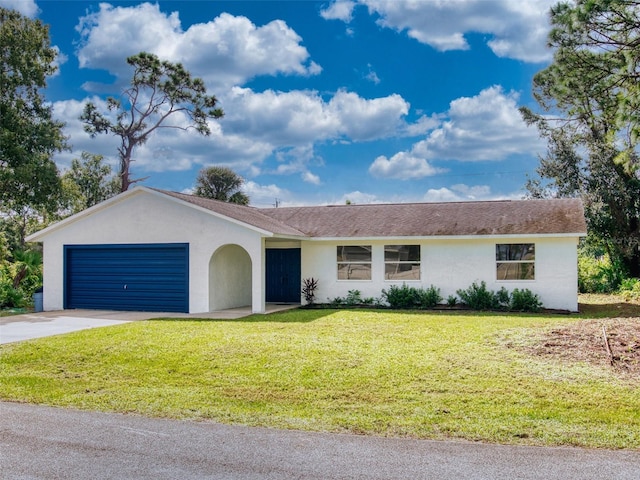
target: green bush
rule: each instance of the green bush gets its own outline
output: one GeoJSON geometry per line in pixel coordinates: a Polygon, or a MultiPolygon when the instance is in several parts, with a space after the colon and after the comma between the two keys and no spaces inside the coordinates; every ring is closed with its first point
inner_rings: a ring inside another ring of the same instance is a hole
{"type": "Polygon", "coordinates": [[[34,292],[42,286],[42,257],[39,252],[30,250],[14,252],[10,260],[4,254],[0,266],[0,308],[10,307],[12,308],[25,306],[31,302],[34,292]]]}
{"type": "Polygon", "coordinates": [[[432,285],[427,289],[411,287],[404,284],[402,286],[392,285],[388,290],[382,289],[382,298],[393,308],[398,309],[410,309],[417,308],[421,309],[432,308],[441,302],[442,298],[440,294],[440,289],[432,285]]]}
{"type": "Polygon", "coordinates": [[[612,293],[617,291],[622,283],[627,277],[627,273],[623,265],[618,261],[611,261],[606,254],[599,257],[594,257],[587,254],[580,253],[578,260],[578,288],[581,293],[612,293]]]}
{"type": "Polygon", "coordinates": [[[528,289],[522,289],[522,290],[515,288],[511,294],[509,306],[511,310],[527,312],[537,312],[542,309],[543,305],[537,294],[535,294],[528,289]]]}
{"type": "Polygon", "coordinates": [[[475,282],[465,290],[458,290],[457,292],[463,304],[475,310],[510,310],[528,312],[538,312],[544,307],[538,296],[528,289],[515,289],[510,294],[504,286],[497,292],[488,289],[485,282],[483,281],[479,284],[475,282]]]}
{"type": "Polygon", "coordinates": [[[485,280],[479,284],[475,282],[466,289],[460,289],[456,291],[462,303],[474,310],[488,310],[497,309],[500,305],[495,293],[487,288],[485,280]]]}
{"type": "Polygon", "coordinates": [[[627,301],[632,300],[640,300],[640,279],[636,278],[628,278],[621,282],[619,292],[627,301]]]}

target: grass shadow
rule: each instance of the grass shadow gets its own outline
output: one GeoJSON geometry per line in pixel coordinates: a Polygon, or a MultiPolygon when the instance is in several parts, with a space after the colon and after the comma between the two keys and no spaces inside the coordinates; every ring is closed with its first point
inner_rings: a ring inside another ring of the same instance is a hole
{"type": "Polygon", "coordinates": [[[605,303],[579,303],[579,311],[578,315],[585,318],[640,318],[640,303],[625,302],[618,300],[605,303]]]}

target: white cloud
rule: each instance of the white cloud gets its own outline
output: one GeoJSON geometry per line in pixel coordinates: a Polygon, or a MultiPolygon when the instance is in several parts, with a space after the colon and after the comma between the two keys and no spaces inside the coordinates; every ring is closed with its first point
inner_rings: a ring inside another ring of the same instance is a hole
{"type": "Polygon", "coordinates": [[[485,185],[469,186],[465,184],[456,184],[449,188],[443,187],[439,189],[429,189],[424,196],[422,201],[431,202],[471,201],[480,200],[486,200],[492,198],[491,189],[489,186],[485,185]]]}
{"type": "Polygon", "coordinates": [[[391,136],[397,133],[399,129],[405,125],[401,118],[408,114],[410,104],[397,94],[393,94],[386,97],[371,99],[364,99],[356,93],[341,90],[336,93],[329,103],[328,109],[332,117],[340,119],[340,132],[352,140],[360,141],[391,136]]]}
{"type": "MultiPolygon", "coordinates": [[[[401,32],[406,31],[409,36],[440,51],[457,50],[465,50],[470,47],[464,35],[470,33],[484,33],[492,37],[486,42],[497,56],[517,59],[529,62],[541,62],[551,59],[551,53],[546,47],[546,38],[549,31],[548,11],[557,0],[524,0],[520,1],[506,0],[461,0],[431,1],[409,0],[405,1],[387,0],[359,0],[367,6],[370,14],[379,16],[378,25],[401,32]]],[[[344,21],[349,21],[350,17],[345,17],[344,21]]]]}
{"type": "Polygon", "coordinates": [[[426,139],[413,146],[413,150],[429,159],[452,159],[466,161],[504,160],[511,155],[540,151],[544,144],[535,128],[527,127],[518,110],[518,94],[513,92],[505,94],[500,86],[494,86],[481,91],[477,96],[460,98],[450,102],[450,107],[442,124],[428,135],[426,139]]]}
{"type": "Polygon", "coordinates": [[[394,94],[386,97],[366,99],[353,92],[339,91],[327,102],[315,91],[276,92],[270,89],[259,93],[246,88],[234,87],[229,94],[220,99],[229,113],[222,121],[225,131],[241,133],[272,143],[276,147],[311,144],[322,140],[345,138],[351,141],[363,141],[391,136],[402,132],[409,128],[403,118],[408,113],[409,105],[401,96],[394,94]]]}
{"type": "Polygon", "coordinates": [[[460,197],[456,193],[445,187],[438,189],[429,189],[421,201],[428,202],[446,202],[459,201],[460,197]]]}
{"type": "Polygon", "coordinates": [[[123,58],[144,51],[151,52],[166,60],[183,63],[191,73],[204,79],[208,87],[214,91],[243,83],[257,75],[316,75],[321,71],[321,67],[309,59],[309,53],[300,43],[302,38],[282,20],[274,20],[263,26],[256,26],[248,18],[224,13],[209,22],[191,25],[186,31],[182,30],[178,12],[167,14],[161,11],[158,4],[143,3],[133,7],[115,6],[102,2],[98,11],[81,18],[77,27],[82,39],[77,55],[81,67],[106,69],[120,79],[127,79],[131,73],[123,58]]]}
{"type": "Polygon", "coordinates": [[[355,191],[345,194],[337,201],[332,203],[338,205],[343,205],[348,203],[355,204],[365,204],[380,203],[379,198],[375,194],[371,194],[358,191],[355,191]]]}
{"type": "Polygon", "coordinates": [[[321,181],[319,176],[308,171],[303,172],[302,177],[303,181],[314,185],[320,185],[321,181]]]}
{"type": "Polygon", "coordinates": [[[274,207],[277,200],[279,205],[285,206],[284,204],[280,203],[284,197],[291,197],[291,193],[273,184],[267,185],[261,185],[253,181],[246,181],[243,186],[242,190],[250,197],[250,205],[256,207],[274,207]]]}
{"type": "Polygon", "coordinates": [[[0,0],[0,7],[3,7],[7,9],[15,10],[27,17],[32,18],[36,17],[40,10],[34,0],[0,0]]]}
{"type": "Polygon", "coordinates": [[[409,152],[400,152],[389,158],[382,156],[377,157],[368,170],[373,176],[381,178],[400,179],[404,180],[421,178],[443,172],[444,170],[433,167],[423,158],[413,155],[409,152]]]}
{"type": "Polygon", "coordinates": [[[528,127],[521,118],[517,105],[518,95],[513,92],[505,94],[500,86],[494,86],[481,91],[477,96],[460,98],[452,101],[448,112],[430,117],[431,125],[437,119],[440,123],[427,134],[426,138],[414,144],[410,150],[400,152],[389,158],[383,156],[375,159],[369,170],[372,176],[401,179],[421,178],[442,172],[428,163],[437,160],[482,161],[501,161],[512,155],[536,153],[543,150],[544,144],[535,128],[528,127]]]}
{"type": "Polygon", "coordinates": [[[356,2],[352,0],[335,0],[326,8],[321,10],[320,14],[324,19],[331,20],[340,20],[347,23],[351,21],[353,12],[356,2]]]}

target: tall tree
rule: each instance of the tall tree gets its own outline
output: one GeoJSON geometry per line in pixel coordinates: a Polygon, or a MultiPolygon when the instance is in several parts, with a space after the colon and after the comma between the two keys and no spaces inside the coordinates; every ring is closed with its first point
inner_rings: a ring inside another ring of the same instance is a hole
{"type": "Polygon", "coordinates": [[[0,209],[5,212],[54,207],[60,190],[60,182],[56,166],[52,159],[53,154],[67,147],[62,131],[64,124],[53,120],[51,106],[47,104],[41,92],[46,85],[46,79],[56,71],[55,63],[56,51],[50,44],[48,27],[37,20],[31,20],[12,10],[0,8],[0,209]]]}
{"type": "Polygon", "coordinates": [[[194,195],[242,205],[248,205],[250,200],[248,196],[240,190],[244,183],[244,179],[227,167],[214,166],[201,169],[196,180],[194,195]]]}
{"type": "Polygon", "coordinates": [[[622,264],[632,276],[640,277],[640,165],[639,152],[640,130],[640,2],[635,0],[578,0],[573,3],[558,3],[550,12],[552,30],[549,36],[549,45],[555,49],[553,63],[534,77],[534,95],[544,114],[537,114],[526,108],[521,108],[524,120],[538,127],[540,133],[548,142],[548,150],[538,169],[539,178],[528,183],[533,195],[581,196],[584,201],[590,239],[605,249],[613,260],[622,264]]]}
{"type": "Polygon", "coordinates": [[[62,175],[63,190],[66,194],[66,202],[69,213],[76,213],[103,201],[117,194],[120,190],[120,183],[118,177],[112,175],[112,170],[110,166],[103,163],[103,156],[82,152],[81,159],[73,158],[70,168],[62,175]]]}
{"type": "Polygon", "coordinates": [[[148,140],[152,133],[161,128],[195,129],[199,134],[210,136],[210,129],[206,121],[210,118],[218,119],[224,115],[220,108],[216,108],[217,100],[214,95],[208,95],[203,81],[198,78],[192,78],[190,73],[180,64],[161,60],[153,54],[143,52],[127,58],[127,63],[134,68],[131,84],[122,94],[122,100],[110,96],[107,100],[107,110],[115,114],[115,122],[99,112],[94,103],[88,102],[80,119],[85,123],[85,130],[94,137],[99,134],[112,134],[121,138],[118,150],[120,162],[119,173],[122,193],[133,184],[143,179],[131,179],[130,172],[134,149],[148,140]],[[189,120],[188,126],[165,123],[170,116],[181,111],[189,120]]]}

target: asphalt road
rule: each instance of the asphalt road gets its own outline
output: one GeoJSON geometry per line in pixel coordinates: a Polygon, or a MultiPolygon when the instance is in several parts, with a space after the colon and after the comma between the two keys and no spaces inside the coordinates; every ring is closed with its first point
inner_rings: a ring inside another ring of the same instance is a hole
{"type": "Polygon", "coordinates": [[[261,479],[368,479],[522,479],[638,480],[640,476],[640,451],[614,451],[567,448],[513,447],[463,442],[445,442],[285,431],[197,422],[167,420],[0,402],[0,475],[2,479],[120,479],[261,479]]]}

